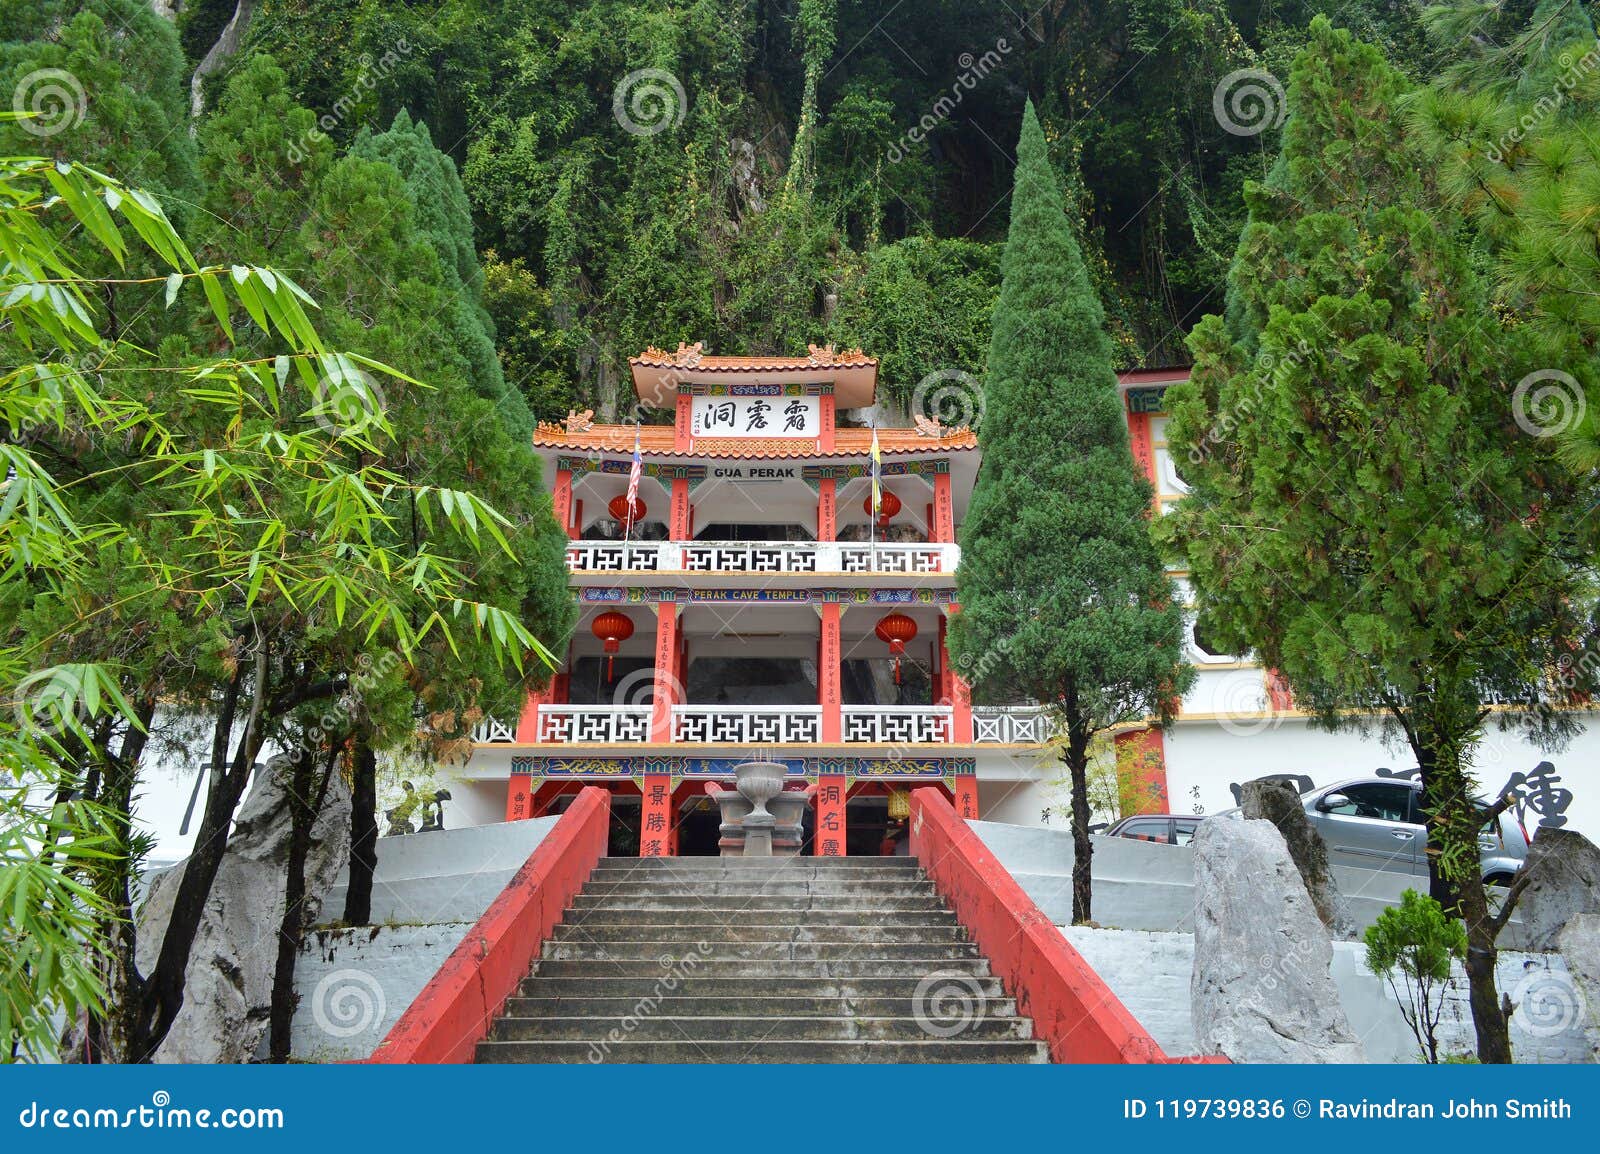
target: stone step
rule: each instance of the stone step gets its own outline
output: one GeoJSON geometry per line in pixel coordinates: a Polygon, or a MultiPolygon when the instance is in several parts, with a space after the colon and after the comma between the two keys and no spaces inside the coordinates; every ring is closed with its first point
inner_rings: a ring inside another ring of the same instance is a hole
{"type": "MultiPolygon", "coordinates": [[[[697,970],[682,976],[661,972],[636,976],[619,975],[588,968],[579,973],[541,974],[522,980],[515,997],[533,999],[625,998],[637,1003],[640,999],[663,998],[707,999],[727,1002],[747,998],[766,1000],[792,998],[865,1000],[881,998],[915,1000],[920,982],[932,971],[894,975],[826,977],[820,976],[780,976],[770,973],[733,977],[718,977],[697,970]]],[[[998,978],[988,975],[963,974],[959,980],[959,989],[989,1005],[1006,998],[998,978]]]]}
{"type": "Polygon", "coordinates": [[[710,909],[699,907],[671,910],[631,907],[598,906],[565,911],[561,929],[570,926],[618,928],[637,926],[776,928],[873,927],[885,929],[950,928],[960,926],[949,910],[935,909],[895,912],[858,908],[825,908],[807,911],[802,918],[796,911],[777,909],[710,909]]]}
{"type": "Polygon", "coordinates": [[[490,1041],[605,1041],[608,1037],[633,1041],[769,1041],[950,1040],[1032,1040],[1032,1021],[1017,1018],[975,1017],[971,1021],[944,1024],[915,1017],[829,1016],[778,1017],[770,1015],[673,1017],[660,1013],[637,1016],[597,1017],[501,1017],[495,1022],[490,1041]]]}
{"type": "Polygon", "coordinates": [[[597,869],[626,869],[668,871],[804,870],[851,871],[855,870],[916,871],[921,867],[914,857],[808,857],[785,858],[655,857],[607,857],[599,859],[597,869]]]}
{"type": "Polygon", "coordinates": [[[917,957],[786,960],[707,959],[682,961],[665,953],[659,957],[619,960],[540,958],[534,969],[535,977],[562,977],[605,976],[655,979],[714,978],[846,978],[889,977],[915,982],[934,972],[948,972],[982,977],[989,975],[989,962],[983,957],[953,958],[934,956],[917,957]]]}
{"type": "Polygon", "coordinates": [[[878,900],[934,895],[932,884],[925,880],[874,879],[861,881],[828,877],[803,880],[777,879],[766,881],[750,879],[708,881],[704,882],[676,879],[664,880],[590,881],[581,892],[585,895],[617,897],[670,896],[736,898],[766,896],[848,896],[864,900],[864,904],[876,904],[878,900]]]}
{"type": "Polygon", "coordinates": [[[701,942],[711,943],[719,953],[723,945],[739,943],[827,943],[852,944],[877,942],[889,944],[937,943],[943,945],[966,943],[966,929],[954,923],[895,925],[856,924],[844,925],[808,919],[802,924],[765,924],[747,925],[720,921],[680,922],[668,915],[659,915],[660,924],[637,922],[610,924],[583,917],[557,926],[553,940],[558,943],[674,943],[683,943],[688,949],[701,942]]]}
{"type": "Polygon", "coordinates": [[[484,1040],[477,1048],[478,1063],[717,1063],[762,1064],[875,1063],[918,1064],[943,1063],[1040,1063],[1048,1061],[1048,1051],[1042,1042],[1017,1040],[969,1041],[715,1041],[693,1042],[681,1041],[630,1041],[595,1043],[579,1041],[512,1042],[484,1040]]]}
{"type": "MultiPolygon", "coordinates": [[[[756,893],[743,895],[711,895],[687,893],[653,894],[648,892],[621,894],[601,894],[581,892],[572,899],[575,910],[604,909],[642,909],[656,911],[699,911],[735,914],[741,911],[786,911],[801,920],[813,911],[856,910],[866,905],[858,895],[793,893],[789,894],[756,893]]],[[[934,892],[909,896],[873,896],[870,907],[888,913],[945,910],[943,902],[934,892]]]]}
{"type": "Polygon", "coordinates": [[[917,960],[967,960],[979,957],[976,945],[969,942],[888,942],[869,940],[854,942],[832,941],[811,942],[795,941],[732,942],[728,941],[590,941],[581,939],[546,942],[541,956],[548,961],[641,962],[668,968],[677,964],[700,966],[710,963],[755,962],[821,962],[917,960]]]}
{"type": "MultiPolygon", "coordinates": [[[[673,1018],[753,1017],[767,1015],[774,1019],[824,1017],[916,1018],[919,1013],[935,1022],[961,1020],[961,1012],[943,1018],[934,1016],[941,1003],[933,999],[908,996],[699,996],[662,995],[658,989],[639,996],[596,995],[517,997],[508,998],[503,1011],[509,1018],[639,1018],[651,1013],[673,1018]]],[[[982,996],[980,1008],[984,1017],[1003,1019],[1018,1016],[1013,998],[982,996]]]]}

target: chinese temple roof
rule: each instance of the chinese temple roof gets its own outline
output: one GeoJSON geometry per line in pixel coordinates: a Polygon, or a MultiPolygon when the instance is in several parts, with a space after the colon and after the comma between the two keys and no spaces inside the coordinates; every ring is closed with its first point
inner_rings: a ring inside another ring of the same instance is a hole
{"type": "Polygon", "coordinates": [[[837,352],[832,345],[809,345],[806,356],[723,356],[704,354],[702,341],[691,345],[682,342],[673,353],[652,346],[629,361],[637,395],[643,405],[661,408],[673,408],[679,385],[712,384],[831,384],[840,408],[857,408],[871,405],[875,391],[878,361],[858,348],[837,352]]]}
{"type": "MultiPolygon", "coordinates": [[[[785,458],[862,457],[869,453],[874,430],[867,428],[839,428],[834,433],[834,449],[823,452],[812,439],[746,438],[700,438],[686,451],[676,449],[676,431],[672,425],[641,426],[637,430],[641,454],[689,458],[785,458]]],[[[634,449],[635,426],[594,424],[591,413],[573,413],[564,424],[540,423],[533,440],[535,448],[626,454],[634,449]]],[[[880,451],[884,455],[977,450],[978,438],[970,429],[953,429],[927,422],[915,429],[878,429],[880,451]]]]}

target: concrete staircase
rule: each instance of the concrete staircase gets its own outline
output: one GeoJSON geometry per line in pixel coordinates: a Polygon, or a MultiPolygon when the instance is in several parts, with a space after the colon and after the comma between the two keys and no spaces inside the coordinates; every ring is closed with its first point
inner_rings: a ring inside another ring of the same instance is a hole
{"type": "Polygon", "coordinates": [[[605,858],[476,1052],[478,1062],[905,1062],[1044,1062],[1049,1054],[966,935],[913,858],[818,859],[605,858]]]}

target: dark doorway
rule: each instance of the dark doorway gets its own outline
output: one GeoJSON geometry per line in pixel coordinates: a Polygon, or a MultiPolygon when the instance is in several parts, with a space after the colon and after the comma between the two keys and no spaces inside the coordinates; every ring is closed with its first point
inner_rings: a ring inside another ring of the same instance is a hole
{"type": "Polygon", "coordinates": [[[719,856],[720,812],[714,801],[707,795],[687,797],[680,808],[678,823],[678,857],[719,856]]]}
{"type": "Polygon", "coordinates": [[[883,841],[890,825],[888,817],[888,800],[885,795],[849,798],[846,805],[846,851],[849,856],[879,856],[883,841]]]}

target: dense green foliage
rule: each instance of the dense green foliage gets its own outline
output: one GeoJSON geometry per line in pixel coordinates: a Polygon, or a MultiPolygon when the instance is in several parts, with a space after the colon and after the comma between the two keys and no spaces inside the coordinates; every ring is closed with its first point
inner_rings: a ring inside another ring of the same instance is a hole
{"type": "MultiPolygon", "coordinates": [[[[1598,639],[1587,580],[1597,541],[1592,480],[1573,478],[1519,408],[1518,380],[1539,366],[1525,328],[1503,317],[1459,227],[1424,178],[1428,168],[1397,113],[1409,86],[1376,50],[1318,20],[1292,71],[1284,148],[1267,181],[1246,188],[1250,214],[1229,279],[1229,315],[1207,317],[1193,332],[1194,379],[1169,393],[1169,439],[1191,493],[1160,526],[1181,551],[1214,636],[1234,651],[1253,650],[1288,677],[1298,703],[1328,728],[1380,725],[1411,747],[1422,770],[1436,876],[1459,895],[1479,960],[1494,944],[1480,876],[1470,755],[1491,713],[1536,743],[1559,745],[1577,724],[1565,710],[1594,689],[1591,671],[1570,657],[1598,639]]],[[[1490,967],[1469,964],[1480,1039],[1503,1032],[1490,967]]]]}
{"type": "Polygon", "coordinates": [[[960,538],[963,553],[958,575],[959,612],[948,629],[952,660],[980,696],[1021,694],[1059,707],[1067,735],[1065,758],[1073,777],[1074,921],[1090,920],[1087,769],[1090,740],[1111,725],[1168,716],[1193,675],[1182,659],[1183,617],[1175,591],[1147,531],[1153,492],[1133,459],[1104,320],[1065,211],[1040,125],[1030,103],[1024,114],[1010,224],[988,358],[983,463],[960,538]]]}
{"type": "MultiPolygon", "coordinates": [[[[319,112],[348,108],[329,131],[340,142],[407,109],[460,165],[481,248],[493,250],[518,282],[505,286],[537,310],[525,322],[541,343],[519,342],[506,371],[545,420],[584,403],[615,412],[631,353],[704,339],[715,352],[790,352],[823,338],[891,354],[882,374],[887,396],[904,406],[930,371],[981,370],[1013,159],[1008,149],[1026,95],[1036,101],[1059,179],[1071,190],[1089,266],[1107,312],[1119,366],[1185,361],[1182,335],[1216,298],[1242,217],[1238,194],[1244,178],[1262,175],[1277,130],[1238,136],[1221,126],[1211,107],[1217,82],[1239,68],[1282,69],[1315,12],[1329,10],[1420,72],[1431,63],[1414,3],[1304,1],[1261,8],[1215,0],[1085,0],[1041,6],[1019,27],[1019,9],[951,0],[900,5],[888,0],[536,0],[532,3],[457,0],[417,7],[349,0],[262,0],[247,43],[277,56],[299,101],[319,112]],[[918,292],[901,299],[885,289],[919,277],[918,292]],[[645,134],[619,124],[619,107],[645,134]]],[[[490,300],[506,353],[508,319],[490,300]]]]}

